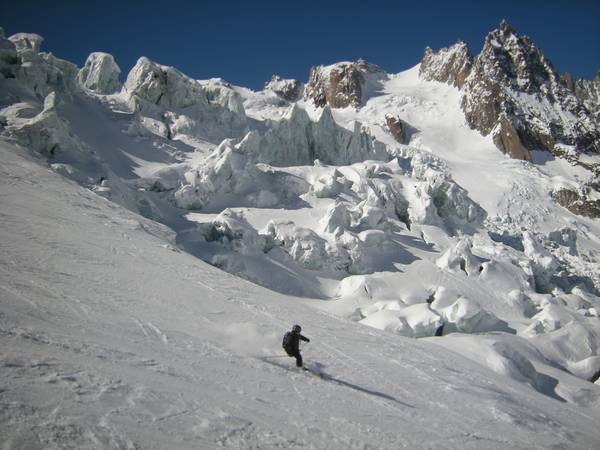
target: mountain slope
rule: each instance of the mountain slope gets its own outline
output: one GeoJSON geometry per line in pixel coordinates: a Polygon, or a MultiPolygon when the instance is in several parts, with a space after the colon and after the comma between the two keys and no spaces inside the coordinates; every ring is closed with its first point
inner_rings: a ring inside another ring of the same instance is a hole
{"type": "MultiPolygon", "coordinates": [[[[79,448],[242,447],[330,448],[397,447],[502,448],[563,446],[585,448],[598,442],[597,413],[537,393],[526,384],[503,377],[437,345],[436,338],[429,342],[413,340],[364,327],[319,312],[300,299],[281,296],[213,268],[171,247],[168,231],[105,200],[42,168],[19,150],[2,145],[2,250],[1,255],[2,327],[2,412],[1,429],[5,446],[79,448]],[[259,359],[277,353],[280,336],[293,320],[301,323],[312,342],[304,351],[307,361],[321,363],[330,380],[295,371],[289,359],[259,359]]],[[[587,383],[561,372],[562,382],[580,389],[581,397],[598,394],[582,387],[587,383]]]]}
{"type": "Polygon", "coordinates": [[[472,58],[463,44],[436,54],[430,51],[421,65],[394,75],[362,60],[315,67],[307,85],[274,77],[260,93],[218,79],[198,80],[142,56],[120,86],[119,68],[111,55],[93,52],[83,69],[40,50],[41,36],[23,33],[5,39],[0,32],[0,140],[2,168],[2,337],[8,350],[3,363],[2,426],[13,447],[193,447],[434,447],[473,447],[592,446],[598,436],[591,424],[599,412],[600,336],[600,223],[595,215],[598,154],[578,152],[576,161],[541,149],[529,149],[530,161],[512,159],[497,150],[493,136],[471,129],[461,106],[472,58]],[[325,379],[291,369],[279,351],[282,333],[297,321],[314,341],[305,350],[306,359],[325,379]]]}

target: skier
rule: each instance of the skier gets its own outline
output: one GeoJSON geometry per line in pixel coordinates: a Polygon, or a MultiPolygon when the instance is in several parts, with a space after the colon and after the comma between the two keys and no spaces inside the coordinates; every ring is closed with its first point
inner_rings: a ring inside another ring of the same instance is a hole
{"type": "Polygon", "coordinates": [[[291,331],[285,333],[283,340],[282,345],[287,354],[291,357],[296,357],[296,367],[303,367],[303,362],[299,347],[299,341],[302,340],[306,342],[310,342],[310,340],[304,336],[300,334],[301,330],[300,325],[294,325],[291,331]]]}

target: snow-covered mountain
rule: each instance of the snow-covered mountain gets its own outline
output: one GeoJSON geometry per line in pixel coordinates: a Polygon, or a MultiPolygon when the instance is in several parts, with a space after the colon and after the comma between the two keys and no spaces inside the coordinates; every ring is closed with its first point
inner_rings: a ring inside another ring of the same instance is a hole
{"type": "Polygon", "coordinates": [[[2,250],[0,332],[3,340],[0,432],[7,447],[147,448],[186,447],[274,448],[435,447],[465,448],[594,447],[600,440],[596,424],[600,416],[600,223],[598,98],[594,83],[559,76],[538,48],[504,23],[488,35],[481,53],[473,57],[463,42],[437,52],[426,48],[422,64],[395,75],[362,60],[313,67],[306,83],[274,76],[259,93],[218,79],[198,80],[142,56],[121,84],[121,69],[110,54],[93,52],[82,69],[41,50],[43,38],[27,32],[0,39],[0,149],[2,157],[2,250]],[[313,341],[305,353],[307,364],[323,376],[294,371],[279,349],[282,332],[297,321],[313,341]]]}
{"type": "Polygon", "coordinates": [[[461,42],[448,49],[443,49],[435,55],[427,48],[420,70],[422,78],[451,83],[463,90],[461,105],[470,126],[485,135],[491,134],[498,148],[516,158],[531,160],[530,150],[544,149],[558,156],[570,157],[576,162],[579,152],[600,152],[600,132],[592,111],[579,98],[585,91],[593,104],[591,88],[585,89],[581,84],[579,97],[556,72],[550,62],[528,37],[519,36],[504,20],[498,29],[489,33],[480,54],[473,59],[465,44],[461,42]]]}

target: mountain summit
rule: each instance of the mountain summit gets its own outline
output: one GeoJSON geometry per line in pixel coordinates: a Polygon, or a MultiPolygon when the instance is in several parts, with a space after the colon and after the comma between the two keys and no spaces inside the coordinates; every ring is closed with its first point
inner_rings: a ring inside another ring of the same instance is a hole
{"type": "Polygon", "coordinates": [[[485,135],[491,134],[497,147],[514,158],[531,160],[531,150],[547,150],[557,156],[570,158],[576,162],[579,153],[600,152],[600,132],[596,120],[587,108],[564,83],[554,69],[551,63],[528,37],[519,35],[503,20],[500,27],[487,35],[482,51],[472,61],[463,42],[449,50],[443,49],[436,55],[427,49],[420,70],[422,78],[451,83],[462,89],[462,108],[470,126],[485,135]]]}

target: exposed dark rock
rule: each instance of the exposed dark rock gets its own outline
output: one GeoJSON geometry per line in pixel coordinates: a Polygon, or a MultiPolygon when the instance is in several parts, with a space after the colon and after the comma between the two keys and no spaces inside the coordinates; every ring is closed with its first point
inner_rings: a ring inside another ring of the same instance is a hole
{"type": "Polygon", "coordinates": [[[343,108],[349,106],[358,107],[362,104],[363,88],[366,78],[370,74],[384,73],[380,68],[361,59],[352,63],[340,63],[330,66],[318,66],[311,69],[309,80],[304,93],[304,97],[311,100],[316,106],[321,107],[328,105],[333,108],[343,108]]]}
{"type": "Polygon", "coordinates": [[[518,134],[511,121],[507,119],[506,115],[502,113],[498,121],[496,126],[492,132],[493,141],[496,147],[513,158],[531,161],[531,153],[522,144],[518,134]]]}
{"type": "Polygon", "coordinates": [[[579,79],[575,81],[572,89],[576,95],[583,103],[588,110],[593,114],[597,121],[600,121],[600,70],[593,80],[589,80],[579,79]]]}
{"type": "Polygon", "coordinates": [[[322,67],[312,68],[305,94],[306,97],[311,99],[316,106],[321,107],[328,105],[334,108],[342,108],[348,106],[360,106],[362,95],[362,85],[363,79],[359,70],[352,64],[341,64],[328,71],[322,67]]]}
{"type": "Polygon", "coordinates": [[[566,73],[561,76],[561,78],[566,87],[570,90],[574,92],[575,88],[575,82],[571,74],[570,73],[566,73]]]}
{"type": "Polygon", "coordinates": [[[514,157],[528,159],[526,150],[548,150],[557,156],[574,155],[584,152],[600,152],[600,132],[596,122],[583,104],[567,87],[569,81],[560,78],[550,62],[528,37],[520,37],[504,20],[498,28],[487,35],[483,49],[474,61],[472,69],[463,86],[462,106],[468,125],[486,135],[494,131],[494,142],[504,152],[514,157]]]}
{"type": "Polygon", "coordinates": [[[408,135],[405,122],[399,117],[395,115],[390,114],[386,114],[385,118],[387,127],[392,135],[396,140],[398,142],[402,144],[407,144],[408,140],[408,135]]]}
{"type": "Polygon", "coordinates": [[[283,79],[278,75],[273,75],[270,81],[265,84],[264,88],[270,90],[276,94],[280,97],[288,101],[293,102],[298,100],[302,93],[303,87],[302,83],[297,80],[293,79],[283,79]]]}
{"type": "Polygon", "coordinates": [[[593,218],[600,218],[600,200],[592,200],[584,198],[576,191],[567,189],[560,189],[552,194],[553,199],[559,204],[575,214],[593,218]]]}
{"type": "Polygon", "coordinates": [[[434,52],[430,47],[426,47],[419,71],[419,75],[422,79],[432,81],[439,81],[461,88],[465,81],[471,70],[473,60],[466,43],[461,41],[456,44],[448,48],[442,48],[438,52],[434,52]]]}

